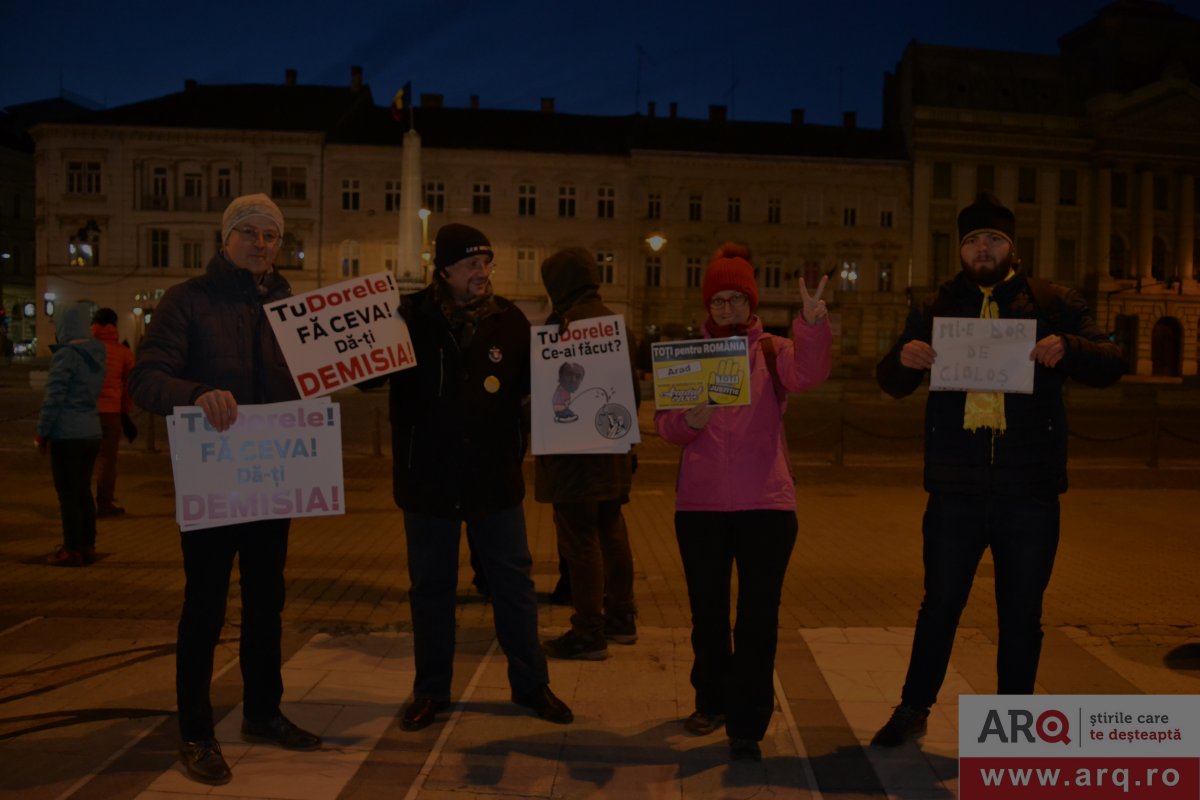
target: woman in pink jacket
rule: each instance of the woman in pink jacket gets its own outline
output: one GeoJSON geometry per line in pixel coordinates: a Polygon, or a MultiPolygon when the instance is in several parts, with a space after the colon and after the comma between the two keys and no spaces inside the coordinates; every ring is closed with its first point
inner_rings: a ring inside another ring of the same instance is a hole
{"type": "Polygon", "coordinates": [[[750,405],[722,407],[704,403],[691,408],[656,412],[656,429],[664,440],[682,446],[677,488],[675,526],[689,593],[694,661],[690,678],[695,691],[695,711],[684,724],[690,734],[705,735],[726,724],[732,759],[761,760],[760,742],[766,732],[774,706],[773,673],[777,639],[778,611],[785,572],[797,535],[794,486],[782,420],[787,394],[814,388],[828,377],[831,364],[831,331],[822,295],[827,281],[823,277],[812,296],[801,281],[802,314],[794,320],[792,340],[765,333],[757,315],[758,293],[748,249],[728,242],[719,249],[707,268],[702,292],[709,315],[704,324],[705,338],[746,336],[749,344],[750,405]],[[731,641],[730,617],[731,569],[738,569],[737,613],[731,641]]]}

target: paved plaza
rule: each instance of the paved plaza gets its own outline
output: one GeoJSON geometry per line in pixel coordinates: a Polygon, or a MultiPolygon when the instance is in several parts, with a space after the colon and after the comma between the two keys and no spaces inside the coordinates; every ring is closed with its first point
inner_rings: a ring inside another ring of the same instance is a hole
{"type": "MultiPolygon", "coordinates": [[[[237,669],[238,599],[234,590],[213,692],[221,741],[235,778],[221,788],[186,781],[175,760],[174,637],[183,584],[169,456],[146,451],[144,438],[122,450],[118,497],[129,513],[100,521],[99,562],[86,569],[54,569],[41,561],[59,540],[57,510],[47,462],[34,453],[28,407],[37,397],[11,384],[0,389],[3,524],[0,528],[0,797],[49,798],[488,798],[953,798],[957,787],[957,696],[994,691],[995,625],[990,561],[984,560],[963,621],[947,682],[923,743],[883,753],[864,745],[898,700],[921,587],[919,522],[924,502],[917,454],[898,452],[834,457],[795,447],[800,535],[785,584],[776,675],[777,708],[758,763],[730,763],[723,734],[691,738],[680,723],[692,710],[687,596],[673,531],[674,451],[653,437],[643,413],[644,446],[627,515],[635,555],[639,640],[634,646],[610,645],[611,658],[600,662],[550,661],[551,686],[576,712],[574,725],[551,726],[509,702],[504,660],[491,628],[491,607],[471,589],[468,569],[461,570],[454,705],[438,724],[416,734],[400,730],[397,713],[409,696],[413,671],[402,521],[391,500],[389,458],[374,455],[377,398],[347,395],[346,516],[297,520],[292,527],[284,640],[285,713],[325,737],[316,753],[293,753],[239,742],[241,680],[237,669]]],[[[1200,504],[1200,462],[1184,448],[1154,471],[1140,454],[1086,453],[1072,468],[1072,490],[1063,498],[1063,538],[1045,609],[1046,635],[1039,692],[1200,694],[1200,611],[1195,513],[1200,504]]],[[[528,498],[526,512],[545,637],[565,630],[571,610],[548,603],[557,565],[550,509],[528,498]]]]}

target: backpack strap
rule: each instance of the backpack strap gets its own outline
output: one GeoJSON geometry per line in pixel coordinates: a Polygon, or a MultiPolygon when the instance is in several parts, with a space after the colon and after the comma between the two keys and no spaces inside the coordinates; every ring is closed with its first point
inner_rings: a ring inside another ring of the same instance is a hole
{"type": "Polygon", "coordinates": [[[764,332],[760,339],[760,344],[764,359],[772,380],[773,386],[777,400],[781,402],[785,400],[787,393],[782,384],[778,374],[777,361],[778,354],[773,336],[764,332]]]}

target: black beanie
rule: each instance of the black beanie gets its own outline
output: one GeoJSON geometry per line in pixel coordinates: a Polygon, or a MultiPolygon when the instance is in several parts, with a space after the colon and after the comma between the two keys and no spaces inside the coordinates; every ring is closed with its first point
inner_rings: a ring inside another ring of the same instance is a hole
{"type": "Polygon", "coordinates": [[[436,234],[434,264],[438,270],[443,270],[463,259],[478,255],[486,255],[489,262],[493,259],[493,250],[487,237],[479,230],[463,224],[451,223],[441,227],[436,234]]]}
{"type": "Polygon", "coordinates": [[[994,231],[1006,237],[1010,243],[1015,243],[1015,217],[1012,211],[1001,204],[995,196],[988,192],[980,192],[973,204],[963,209],[959,214],[957,220],[960,243],[969,235],[978,231],[994,231]]]}

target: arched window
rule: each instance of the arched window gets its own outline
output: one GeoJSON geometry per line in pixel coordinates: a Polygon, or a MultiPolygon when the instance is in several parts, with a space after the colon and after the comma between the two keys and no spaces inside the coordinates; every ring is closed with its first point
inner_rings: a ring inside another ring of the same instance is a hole
{"type": "Polygon", "coordinates": [[[1171,317],[1162,317],[1156,322],[1152,331],[1152,375],[1178,377],[1181,373],[1181,362],[1183,327],[1178,319],[1171,317]]]}

